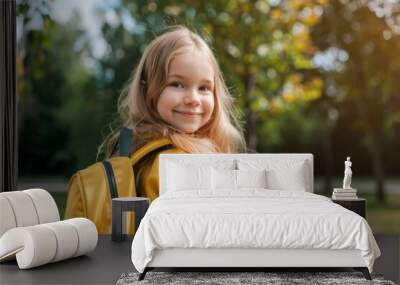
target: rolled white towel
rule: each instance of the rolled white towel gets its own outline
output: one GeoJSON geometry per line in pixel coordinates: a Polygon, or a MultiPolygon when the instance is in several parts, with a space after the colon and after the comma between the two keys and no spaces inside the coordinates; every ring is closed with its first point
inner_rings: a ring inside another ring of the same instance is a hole
{"type": "Polygon", "coordinates": [[[74,227],[78,234],[78,246],[76,251],[73,257],[79,256],[91,251],[95,249],[98,241],[98,233],[95,224],[91,221],[85,218],[75,218],[62,221],[68,223],[74,227]]]}
{"type": "Polygon", "coordinates": [[[15,218],[17,228],[18,227],[30,226],[35,225],[39,223],[39,221],[35,206],[30,196],[22,191],[14,191],[10,192],[4,192],[0,193],[0,195],[8,200],[13,211],[15,218]]]}
{"type": "Polygon", "coordinates": [[[41,189],[29,189],[21,192],[28,194],[32,200],[35,207],[38,218],[38,223],[41,224],[55,222],[60,220],[60,218],[57,206],[53,198],[50,193],[45,190],[41,189]]]}
{"type": "Polygon", "coordinates": [[[30,189],[22,191],[13,191],[0,193],[0,237],[8,230],[15,227],[31,226],[33,225],[59,221],[60,218],[57,206],[53,198],[46,190],[40,189],[30,189]]]}
{"type": "Polygon", "coordinates": [[[60,222],[55,222],[51,223],[43,224],[43,226],[49,228],[54,234],[56,238],[57,247],[56,248],[56,252],[51,262],[55,262],[66,259],[72,257],[75,253],[78,247],[78,243],[79,239],[77,231],[73,228],[72,228],[70,224],[63,221],[60,222]]]}
{"type": "Polygon", "coordinates": [[[98,239],[98,235],[96,227],[90,220],[83,218],[75,218],[73,219],[26,227],[19,227],[8,230],[0,239],[0,261],[8,260],[16,256],[17,262],[20,269],[26,269],[42,265],[47,263],[54,262],[85,254],[95,249],[98,239]]]}
{"type": "Polygon", "coordinates": [[[50,262],[56,253],[57,245],[56,239],[54,233],[48,228],[41,225],[36,225],[34,226],[13,228],[5,233],[0,239],[0,261],[13,259],[16,254],[17,263],[20,269],[26,269],[42,265],[50,262]]]}
{"type": "Polygon", "coordinates": [[[0,195],[0,237],[8,230],[16,227],[16,221],[13,210],[10,203],[8,199],[0,195]]]}

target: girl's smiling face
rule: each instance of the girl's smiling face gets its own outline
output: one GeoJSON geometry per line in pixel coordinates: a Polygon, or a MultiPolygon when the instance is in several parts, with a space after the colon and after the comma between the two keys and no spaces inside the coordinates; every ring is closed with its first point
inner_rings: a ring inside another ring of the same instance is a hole
{"type": "Polygon", "coordinates": [[[196,48],[190,48],[179,54],[174,57],[169,64],[167,83],[158,100],[157,105],[157,111],[163,120],[178,129],[186,133],[194,133],[206,124],[209,120],[212,114],[214,107],[214,71],[207,55],[196,48]]]}

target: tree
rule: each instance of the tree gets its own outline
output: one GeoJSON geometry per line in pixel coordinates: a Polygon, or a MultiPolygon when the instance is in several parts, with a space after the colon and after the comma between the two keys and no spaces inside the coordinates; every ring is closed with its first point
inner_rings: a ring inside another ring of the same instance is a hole
{"type": "MultiPolygon", "coordinates": [[[[68,117],[63,111],[65,105],[76,96],[83,95],[79,91],[89,79],[90,75],[83,65],[80,55],[88,49],[79,26],[79,19],[76,15],[68,25],[61,25],[55,22],[49,15],[49,6],[46,1],[38,2],[21,1],[18,5],[19,24],[21,25],[22,35],[19,42],[17,57],[18,99],[19,159],[20,172],[24,175],[51,175],[70,174],[79,156],[70,149],[71,133],[68,117]],[[31,21],[42,22],[41,26],[32,28],[31,21]],[[76,44],[80,40],[80,46],[76,44]]],[[[81,150],[78,146],[77,151],[81,150]]]]}
{"type": "MultiPolygon", "coordinates": [[[[398,54],[400,47],[400,36],[388,23],[383,16],[379,17],[371,8],[370,3],[363,1],[348,1],[332,0],[326,8],[320,23],[316,27],[313,33],[313,38],[317,46],[323,51],[336,50],[339,54],[339,69],[325,73],[331,80],[336,91],[334,103],[338,105],[341,110],[341,120],[345,120],[351,127],[355,131],[361,135],[363,143],[367,150],[371,160],[376,181],[377,199],[382,202],[384,201],[384,156],[385,148],[394,136],[396,127],[400,122],[400,98],[397,86],[397,82],[400,77],[400,58],[398,54]]],[[[394,11],[400,12],[399,4],[393,3],[394,11]]]]}
{"type": "MultiPolygon", "coordinates": [[[[320,96],[321,82],[311,71],[313,66],[310,60],[314,52],[309,36],[309,28],[316,23],[320,15],[321,7],[325,1],[256,1],[221,1],[208,2],[200,1],[125,1],[114,9],[121,22],[115,27],[107,25],[102,29],[105,38],[112,48],[109,55],[103,62],[105,69],[111,65],[107,64],[110,60],[117,66],[123,66],[127,59],[124,55],[115,61],[115,56],[121,48],[130,59],[133,55],[138,56],[146,43],[165,26],[171,24],[184,24],[197,31],[205,37],[212,46],[229,84],[235,87],[233,91],[245,117],[246,140],[249,148],[255,150],[258,144],[258,131],[266,120],[268,120],[287,105],[313,100],[320,96]],[[134,23],[131,32],[124,28],[126,17],[134,23]],[[113,47],[114,43],[118,43],[122,40],[123,44],[118,47],[113,47]],[[131,38],[131,44],[125,44],[127,38],[131,38]]],[[[111,83],[115,91],[115,84],[118,80],[111,83]]],[[[130,60],[129,62],[133,67],[134,61],[130,60]]]]}

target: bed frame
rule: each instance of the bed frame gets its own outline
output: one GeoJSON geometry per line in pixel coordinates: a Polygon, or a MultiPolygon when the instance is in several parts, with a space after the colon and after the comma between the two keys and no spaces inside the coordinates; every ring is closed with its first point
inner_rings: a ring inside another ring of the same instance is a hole
{"type": "MultiPolygon", "coordinates": [[[[187,269],[194,268],[229,268],[235,271],[246,271],[256,268],[260,269],[271,268],[337,268],[349,267],[362,272],[367,281],[372,279],[359,250],[340,250],[318,249],[284,249],[220,248],[201,249],[195,248],[167,248],[169,249],[155,250],[152,261],[148,264],[143,273],[139,274],[139,280],[143,280],[148,271],[158,268],[183,268],[187,269]]],[[[280,159],[285,160],[291,159],[296,160],[305,160],[308,165],[309,170],[307,174],[308,186],[305,191],[313,193],[313,154],[206,154],[162,154],[160,157],[160,196],[167,191],[164,186],[167,178],[167,167],[168,161],[182,160],[182,158],[201,163],[212,163],[220,159],[255,158],[259,159],[274,160],[280,159]]]]}

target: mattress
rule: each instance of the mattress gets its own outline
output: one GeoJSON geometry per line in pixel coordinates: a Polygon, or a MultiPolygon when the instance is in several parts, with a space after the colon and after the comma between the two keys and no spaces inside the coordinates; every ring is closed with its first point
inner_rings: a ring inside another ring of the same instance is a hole
{"type": "Polygon", "coordinates": [[[258,189],[242,189],[238,191],[226,191],[210,192],[196,190],[166,193],[154,200],[139,227],[132,243],[132,262],[136,269],[141,273],[153,258],[156,250],[179,248],[180,249],[241,249],[310,249],[359,250],[368,269],[372,272],[374,260],[380,256],[380,251],[372,234],[370,227],[364,218],[334,203],[326,197],[307,192],[258,189]]]}

